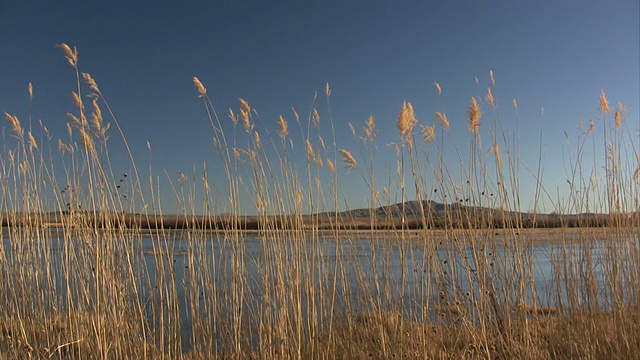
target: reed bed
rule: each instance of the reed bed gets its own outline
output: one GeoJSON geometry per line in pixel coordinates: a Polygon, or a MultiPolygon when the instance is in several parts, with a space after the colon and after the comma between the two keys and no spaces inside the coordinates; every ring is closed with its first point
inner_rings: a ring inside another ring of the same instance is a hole
{"type": "Polygon", "coordinates": [[[129,152],[128,141],[95,79],[80,70],[77,50],[63,44],[59,46],[76,76],[76,86],[71,93],[77,109],[68,115],[68,138],[54,140],[43,123],[38,131],[23,126],[19,117],[5,112],[9,127],[0,156],[2,200],[3,245],[0,249],[0,359],[47,358],[287,359],[490,358],[631,358],[640,352],[640,276],[638,175],[640,158],[633,139],[624,126],[624,106],[611,107],[604,92],[599,100],[603,143],[592,141],[593,123],[578,136],[576,155],[570,167],[571,197],[554,202],[560,227],[540,240],[526,229],[542,222],[535,208],[528,219],[512,215],[520,212],[520,176],[536,176],[535,199],[548,195],[539,173],[523,175],[519,172],[518,143],[504,128],[496,97],[494,76],[486,94],[470,99],[468,111],[469,144],[455,145],[461,162],[449,165],[443,160],[444,141],[450,142],[449,121],[442,108],[434,114],[435,123],[419,124],[411,102],[401,104],[398,119],[397,161],[386,187],[376,177],[376,120],[371,116],[359,130],[350,125],[356,141],[345,147],[337,144],[330,104],[331,87],[324,88],[328,118],[322,120],[315,101],[305,119],[294,108],[290,121],[281,115],[274,130],[262,125],[247,100],[221,120],[203,82],[192,79],[211,125],[217,172],[223,171],[227,182],[212,189],[205,166],[201,181],[187,181],[183,175],[172,185],[180,209],[181,229],[173,229],[163,211],[158,182],[151,164],[144,179],[132,154],[126,171],[118,170],[109,155],[108,134],[117,132],[129,152]],[[341,164],[371,190],[365,216],[342,210],[341,164]],[[538,242],[554,242],[547,256],[553,269],[545,292],[537,286],[538,263],[534,253],[538,242]],[[562,216],[600,211],[606,216],[606,229],[590,229],[588,219],[562,216]],[[593,164],[582,163],[584,152],[600,152],[607,174],[598,179],[593,164]],[[433,199],[445,204],[441,213],[422,205],[433,199]],[[245,217],[246,201],[253,202],[255,216],[245,217]]]}

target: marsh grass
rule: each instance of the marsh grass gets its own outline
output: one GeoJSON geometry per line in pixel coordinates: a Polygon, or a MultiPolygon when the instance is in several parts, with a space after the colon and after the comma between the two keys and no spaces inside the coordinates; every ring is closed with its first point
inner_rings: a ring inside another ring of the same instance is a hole
{"type": "MultiPolygon", "coordinates": [[[[325,358],[357,359],[384,358],[627,358],[639,352],[640,252],[638,248],[638,152],[624,121],[624,106],[612,110],[603,91],[601,98],[602,146],[594,140],[595,124],[578,136],[576,152],[569,167],[570,198],[555,202],[559,225],[578,226],[572,229],[562,226],[540,240],[524,229],[543,222],[539,213],[528,219],[512,214],[521,211],[519,144],[503,126],[494,77],[483,101],[481,96],[471,98],[468,110],[469,146],[454,145],[460,166],[444,162],[445,141],[455,143],[448,133],[450,123],[442,109],[434,114],[435,124],[419,124],[411,103],[402,103],[398,121],[397,164],[385,187],[376,177],[376,121],[371,116],[360,130],[350,126],[356,141],[348,148],[337,145],[330,103],[331,88],[325,87],[327,118],[321,117],[316,96],[306,119],[292,108],[292,117],[280,116],[273,134],[247,101],[240,99],[239,108],[221,120],[201,80],[192,79],[212,128],[217,171],[223,171],[226,182],[211,189],[207,167],[194,176],[167,177],[180,211],[173,220],[163,214],[159,182],[150,163],[148,179],[142,179],[130,151],[130,173],[114,170],[109,154],[108,129],[113,122],[129,152],[126,139],[95,79],[79,70],[78,52],[63,43],[60,47],[74,72],[77,84],[72,93],[76,112],[68,114],[67,139],[54,139],[42,123],[39,131],[25,127],[17,116],[5,113],[10,129],[4,135],[5,150],[0,157],[2,201],[3,245],[0,250],[0,358],[246,358],[250,359],[325,358]],[[371,189],[366,217],[338,210],[343,202],[339,163],[371,189]],[[544,293],[536,287],[534,243],[552,241],[553,286],[544,293]],[[587,228],[587,218],[564,216],[600,210],[607,214],[606,231],[587,228]],[[606,175],[598,178],[596,164],[581,161],[586,152],[602,152],[606,175]],[[250,232],[239,201],[249,199],[255,206],[255,230],[250,232]],[[444,204],[443,216],[426,206],[414,206],[432,198],[444,204]],[[482,148],[482,135],[488,139],[489,148],[482,148]],[[170,230],[180,218],[181,230],[170,230]]],[[[535,198],[550,197],[537,170],[535,198]]]]}

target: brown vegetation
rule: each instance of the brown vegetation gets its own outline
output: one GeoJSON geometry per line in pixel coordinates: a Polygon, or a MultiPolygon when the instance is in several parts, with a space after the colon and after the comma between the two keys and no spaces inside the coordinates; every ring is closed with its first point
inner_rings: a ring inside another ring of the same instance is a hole
{"type": "MultiPolygon", "coordinates": [[[[251,106],[243,99],[224,127],[201,80],[192,79],[211,123],[215,148],[227,183],[216,184],[220,193],[213,194],[204,168],[201,184],[182,182],[175,192],[180,214],[164,216],[151,165],[148,179],[142,179],[132,155],[129,173],[115,171],[107,149],[109,120],[120,133],[126,150],[129,144],[94,78],[80,72],[78,51],[64,44],[60,46],[77,79],[72,93],[76,110],[67,116],[69,138],[40,143],[15,115],[5,114],[12,135],[0,157],[2,244],[0,248],[0,359],[48,358],[106,359],[135,358],[234,359],[505,358],[632,358],[640,352],[640,296],[639,199],[635,146],[625,147],[619,112],[612,116],[604,91],[600,99],[601,123],[609,130],[601,143],[607,171],[599,186],[573,186],[568,199],[556,204],[560,215],[541,215],[520,210],[517,146],[504,133],[497,100],[490,89],[486,95],[490,108],[481,110],[480,96],[472,98],[467,120],[470,132],[469,157],[455,165],[462,178],[455,178],[440,152],[450,124],[443,110],[435,113],[439,132],[429,124],[421,126],[423,142],[415,141],[417,118],[411,103],[402,104],[398,122],[397,173],[389,175],[398,191],[381,187],[375,178],[376,122],[368,118],[361,137],[351,125],[362,152],[343,149],[336,145],[333,124],[322,134],[319,111],[311,108],[306,123],[294,108],[292,124],[280,116],[274,138],[256,124],[251,106]],[[370,189],[369,208],[342,212],[340,161],[370,189]],[[548,248],[549,278],[544,290],[536,286],[535,238],[527,228],[558,227],[545,235],[557,245],[548,248]],[[254,216],[244,216],[239,203],[248,197],[255,205],[254,216]],[[479,137],[488,136],[491,148],[486,152],[479,137]],[[300,126],[300,138],[292,136],[291,124],[300,126]],[[82,102],[92,98],[91,114],[82,102]],[[432,195],[450,202],[429,202],[432,195]],[[241,126],[240,131],[224,132],[230,126],[241,126]],[[616,149],[630,149],[631,154],[619,154],[616,149]]],[[[577,160],[571,167],[569,184],[589,184],[587,165],[577,160]]],[[[578,154],[601,148],[587,149],[584,140],[596,130],[592,129],[578,136],[578,154]]],[[[534,193],[546,193],[540,178],[534,193]]]]}

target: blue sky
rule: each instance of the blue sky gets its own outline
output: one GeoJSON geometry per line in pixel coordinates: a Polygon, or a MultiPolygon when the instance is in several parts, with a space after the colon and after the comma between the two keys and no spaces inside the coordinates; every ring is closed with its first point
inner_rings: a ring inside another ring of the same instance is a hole
{"type": "MultiPolygon", "coordinates": [[[[435,124],[434,111],[446,111],[452,129],[442,135],[446,165],[453,170],[461,168],[455,147],[466,157],[470,140],[466,113],[471,95],[481,99],[483,152],[490,146],[490,125],[499,120],[511,135],[519,134],[520,193],[523,211],[532,208],[535,181],[525,168],[536,170],[539,152],[542,158],[544,187],[554,199],[567,197],[566,168],[578,141],[576,125],[580,119],[597,119],[599,94],[604,90],[613,106],[618,100],[626,106],[627,143],[638,149],[640,84],[639,7],[638,0],[601,1],[263,1],[238,0],[181,3],[173,2],[148,2],[34,1],[0,3],[0,42],[3,54],[0,69],[0,111],[17,115],[23,122],[30,118],[34,129],[41,118],[55,138],[66,136],[66,113],[74,110],[69,92],[74,90],[74,73],[55,44],[66,43],[79,49],[79,70],[90,73],[97,81],[123,129],[144,178],[150,155],[155,174],[166,183],[164,170],[174,182],[179,172],[199,174],[206,160],[214,181],[222,182],[212,144],[213,133],[191,78],[197,76],[204,84],[229,133],[233,130],[224,114],[239,107],[238,98],[246,99],[259,114],[264,127],[275,133],[279,114],[293,123],[292,105],[307,119],[315,92],[323,95],[325,83],[331,83],[331,109],[339,148],[349,149],[362,162],[358,142],[354,141],[347,124],[360,128],[371,114],[376,120],[379,131],[375,159],[379,184],[388,186],[389,169],[395,172],[395,152],[385,145],[400,138],[395,124],[403,101],[411,101],[421,125],[435,124]],[[492,89],[501,111],[491,110],[484,99],[493,69],[497,85],[492,89]],[[34,88],[34,102],[30,107],[26,85],[31,82],[34,88]],[[441,84],[444,93],[438,97],[433,82],[441,84]],[[516,97],[519,109],[515,115],[511,103],[516,97]],[[149,156],[147,140],[153,148],[149,156]]],[[[340,170],[340,185],[351,207],[365,206],[368,193],[357,171],[340,170]]],[[[127,172],[132,168],[113,128],[111,151],[116,166],[127,172]]],[[[328,140],[328,107],[322,95],[316,105],[321,116],[322,135],[328,140]]],[[[168,185],[164,185],[165,213],[179,211],[168,185]]],[[[242,209],[252,213],[252,201],[246,200],[242,209]]],[[[554,211],[552,203],[544,200],[545,211],[554,211]]]]}

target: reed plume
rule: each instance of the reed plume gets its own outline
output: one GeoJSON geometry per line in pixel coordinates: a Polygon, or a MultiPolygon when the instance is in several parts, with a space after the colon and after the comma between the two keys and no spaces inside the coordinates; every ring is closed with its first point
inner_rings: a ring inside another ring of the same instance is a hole
{"type": "Polygon", "coordinates": [[[587,134],[592,134],[594,132],[595,128],[595,126],[593,120],[590,120],[590,124],[588,130],[587,129],[587,134]]]}
{"type": "Polygon", "coordinates": [[[91,153],[95,152],[95,147],[94,142],[91,136],[86,130],[85,128],[80,128],[81,141],[85,148],[89,153],[91,153]]]}
{"type": "Polygon", "coordinates": [[[480,126],[480,120],[482,115],[475,97],[471,97],[471,106],[469,107],[468,116],[469,117],[468,124],[469,130],[473,133],[478,133],[480,126]]]}
{"type": "Polygon", "coordinates": [[[374,141],[377,135],[376,123],[374,117],[370,115],[366,122],[366,127],[362,128],[365,135],[365,139],[370,142],[374,141]]]}
{"type": "Polygon", "coordinates": [[[90,74],[86,73],[82,73],[82,76],[85,82],[90,88],[92,90],[97,93],[100,93],[100,91],[96,82],[91,76],[90,74]]]}
{"type": "Polygon", "coordinates": [[[84,105],[82,100],[79,95],[76,92],[72,91],[72,95],[74,102],[75,106],[82,110],[84,109],[84,105]]]}
{"type": "Polygon", "coordinates": [[[239,121],[237,116],[234,114],[233,109],[229,108],[229,117],[231,120],[234,127],[235,128],[237,126],[238,122],[239,121]]]}
{"type": "Polygon", "coordinates": [[[358,167],[355,159],[351,153],[347,150],[343,149],[339,150],[343,158],[344,167],[350,170],[352,169],[356,169],[358,167]]]}
{"type": "Polygon", "coordinates": [[[495,108],[495,104],[493,95],[491,89],[492,88],[487,88],[487,93],[486,98],[488,102],[491,107],[495,108]]]}
{"type": "Polygon", "coordinates": [[[100,132],[102,129],[102,123],[103,119],[101,110],[97,102],[97,99],[94,98],[92,101],[92,109],[93,107],[92,116],[92,124],[96,131],[100,132]]]}
{"type": "Polygon", "coordinates": [[[306,140],[306,151],[309,156],[309,157],[313,158],[315,157],[315,153],[313,149],[312,145],[309,140],[306,140]]]}
{"type": "Polygon", "coordinates": [[[439,121],[439,125],[446,129],[450,129],[450,125],[447,117],[445,113],[435,112],[436,119],[439,121]]]}
{"type": "Polygon", "coordinates": [[[397,123],[397,126],[401,133],[401,136],[405,138],[405,139],[409,137],[411,132],[418,121],[415,117],[414,110],[411,103],[405,101],[403,103],[397,123]]]}
{"type": "Polygon", "coordinates": [[[435,125],[428,126],[422,125],[420,125],[422,131],[423,141],[425,143],[430,143],[435,137],[435,125]]]}
{"type": "Polygon", "coordinates": [[[610,112],[611,110],[609,106],[609,102],[608,101],[605,93],[604,90],[601,90],[600,101],[599,100],[600,107],[600,111],[602,114],[606,114],[610,112]]]}
{"type": "Polygon", "coordinates": [[[283,139],[285,139],[289,133],[288,132],[288,126],[287,122],[281,114],[279,117],[278,123],[279,127],[278,136],[282,138],[283,139]]]}
{"type": "Polygon", "coordinates": [[[13,116],[5,112],[5,118],[10,122],[13,132],[21,139],[22,139],[24,135],[24,131],[17,116],[13,116]]]}
{"type": "Polygon", "coordinates": [[[327,165],[329,169],[333,174],[334,172],[335,174],[336,170],[334,163],[329,159],[325,160],[327,161],[327,165]]]}
{"type": "Polygon", "coordinates": [[[250,131],[252,127],[251,125],[250,118],[251,108],[246,100],[245,100],[241,98],[239,100],[241,104],[240,113],[240,115],[242,119],[244,129],[248,132],[250,131]]]}
{"type": "Polygon", "coordinates": [[[64,52],[66,58],[70,64],[71,65],[75,67],[77,66],[78,56],[78,52],[76,48],[72,50],[67,44],[63,43],[55,46],[60,49],[64,52]]]}
{"type": "Polygon", "coordinates": [[[32,131],[28,131],[28,133],[29,145],[30,149],[34,149],[32,148],[38,149],[37,143],[31,132],[32,131]]]}
{"type": "Polygon", "coordinates": [[[207,95],[206,94],[207,90],[201,82],[197,77],[193,77],[193,82],[201,96],[207,95]]]}

